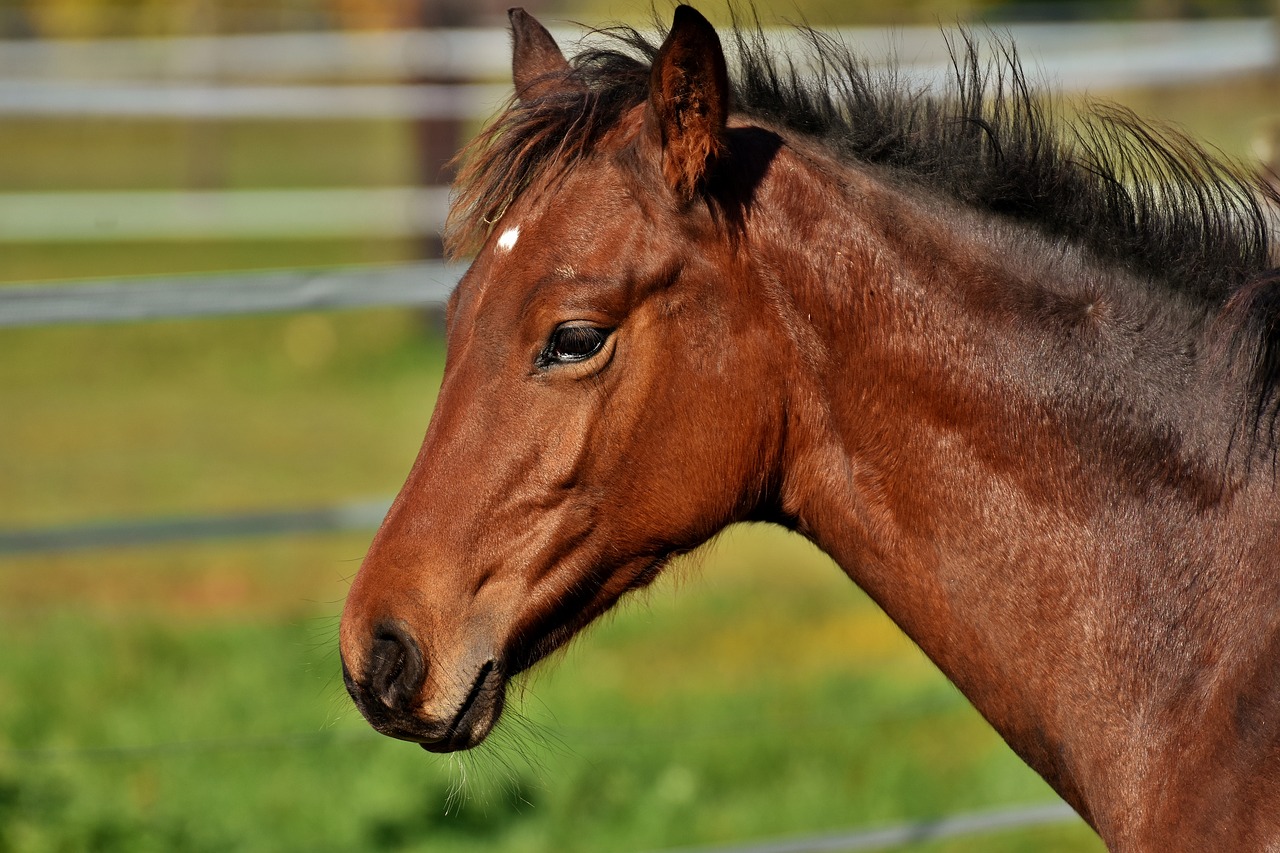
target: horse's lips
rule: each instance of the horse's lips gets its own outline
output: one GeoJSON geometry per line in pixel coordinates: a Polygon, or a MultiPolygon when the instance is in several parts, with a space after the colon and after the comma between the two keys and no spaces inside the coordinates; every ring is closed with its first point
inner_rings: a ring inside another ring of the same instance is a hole
{"type": "Polygon", "coordinates": [[[489,660],[478,671],[468,692],[447,725],[425,713],[420,716],[393,711],[368,698],[357,686],[344,661],[342,678],[358,709],[373,729],[386,736],[418,744],[428,751],[443,753],[469,749],[479,744],[490,732],[501,714],[505,701],[506,679],[495,660],[489,660]]]}
{"type": "Polygon", "coordinates": [[[498,665],[491,659],[480,669],[466,697],[441,738],[430,740],[417,739],[422,749],[436,753],[445,753],[468,749],[478,745],[488,736],[501,714],[505,698],[505,681],[498,665]]]}

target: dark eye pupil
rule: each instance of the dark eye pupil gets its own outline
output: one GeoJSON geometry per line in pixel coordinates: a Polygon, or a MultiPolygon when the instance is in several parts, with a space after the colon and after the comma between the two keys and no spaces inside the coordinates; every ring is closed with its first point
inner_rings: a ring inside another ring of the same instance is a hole
{"type": "Polygon", "coordinates": [[[604,343],[605,335],[602,330],[589,326],[566,326],[555,330],[549,349],[549,354],[553,360],[563,362],[581,361],[596,353],[604,343]]]}

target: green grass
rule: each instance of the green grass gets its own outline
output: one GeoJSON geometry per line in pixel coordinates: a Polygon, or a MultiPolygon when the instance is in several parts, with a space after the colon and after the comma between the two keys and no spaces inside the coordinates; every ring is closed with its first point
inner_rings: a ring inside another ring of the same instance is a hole
{"type": "Polygon", "coordinates": [[[393,121],[177,121],[89,118],[39,119],[6,119],[0,129],[0,149],[20,155],[0,158],[0,186],[7,191],[23,191],[203,188],[312,187],[320,180],[324,186],[395,185],[420,182],[411,123],[393,121]]]}
{"type": "Polygon", "coordinates": [[[1205,81],[1188,85],[1139,88],[1101,94],[1103,98],[1129,107],[1142,116],[1173,124],[1234,160],[1250,164],[1256,163],[1258,152],[1256,147],[1264,135],[1280,122],[1280,99],[1276,98],[1277,78],[1260,74],[1247,77],[1205,81]]]}
{"type": "Polygon", "coordinates": [[[0,284],[55,279],[86,279],[272,269],[315,268],[359,264],[374,264],[410,260],[422,256],[421,242],[408,239],[339,239],[325,241],[199,241],[131,242],[88,244],[13,243],[0,245],[5,262],[0,267],[0,284]]]}
{"type": "MultiPolygon", "coordinates": [[[[221,566],[225,578],[272,570],[294,576],[292,604],[282,590],[247,606],[236,596],[86,603],[67,578],[47,595],[6,589],[0,643],[25,650],[0,662],[0,850],[236,850],[627,851],[804,834],[1010,804],[1048,801],[1052,796],[887,620],[822,557],[784,533],[755,529],[732,531],[701,567],[676,566],[676,577],[622,610],[516,688],[510,719],[479,754],[447,759],[371,734],[349,708],[336,677],[334,599],[362,537],[332,537],[267,547],[268,561],[252,543],[182,549],[221,566]],[[311,577],[286,565],[296,559],[314,565],[311,577]]],[[[170,585],[163,563],[176,555],[163,551],[113,555],[80,567],[85,576],[131,564],[170,585]]],[[[1087,831],[1067,826],[1027,834],[1064,850],[1099,850],[1087,831]]],[[[5,584],[30,565],[6,566],[5,584]]]]}
{"type": "Polygon", "coordinates": [[[384,310],[148,323],[129,326],[81,326],[9,330],[0,335],[0,387],[14,406],[0,416],[0,468],[0,515],[8,526],[100,516],[124,516],[317,503],[393,492],[425,428],[439,380],[441,343],[426,331],[431,321],[412,311],[384,310]]]}

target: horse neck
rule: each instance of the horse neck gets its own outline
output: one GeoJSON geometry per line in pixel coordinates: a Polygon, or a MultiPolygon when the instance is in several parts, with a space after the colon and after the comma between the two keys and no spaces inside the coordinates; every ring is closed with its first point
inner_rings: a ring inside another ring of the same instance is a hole
{"type": "Polygon", "coordinates": [[[1277,658],[1277,573],[1255,587],[1269,609],[1250,641],[1238,598],[1242,566],[1270,566],[1275,543],[1242,536],[1242,520],[1270,519],[1271,475],[1255,484],[1229,465],[1236,387],[1204,368],[1190,343],[1203,318],[1192,308],[1158,304],[1117,284],[1123,280],[1059,251],[1056,263],[1029,256],[1044,241],[1013,226],[989,223],[936,201],[917,201],[867,175],[841,173],[784,151],[776,182],[762,186],[751,232],[762,281],[782,281],[785,320],[798,350],[779,517],[815,541],[919,644],[1002,734],[1078,811],[1113,840],[1153,807],[1144,798],[1189,727],[1230,726],[1221,698],[1261,660],[1277,658]]]}

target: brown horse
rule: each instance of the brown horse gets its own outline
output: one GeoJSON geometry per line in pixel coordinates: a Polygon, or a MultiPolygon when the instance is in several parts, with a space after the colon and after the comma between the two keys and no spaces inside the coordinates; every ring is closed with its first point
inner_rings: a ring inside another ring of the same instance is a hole
{"type": "Polygon", "coordinates": [[[816,75],[773,55],[756,28],[735,28],[732,77],[714,28],[683,6],[660,47],[629,30],[568,62],[541,24],[513,10],[515,98],[465,154],[450,231],[453,251],[476,256],[449,303],[444,385],[421,451],[350,589],[340,631],[345,684],[376,729],[440,752],[475,747],[500,718],[506,684],[630,592],[653,581],[668,560],[740,520],[777,522],[815,541],[914,639],[1010,743],[1117,850],[1280,850],[1280,514],[1275,433],[1280,352],[1280,285],[1266,190],[1179,137],[1111,108],[1063,132],[1025,85],[1011,49],[987,65],[971,43],[956,49],[957,86],[944,96],[904,90],[870,74],[840,46],[813,35],[816,75]]]}

